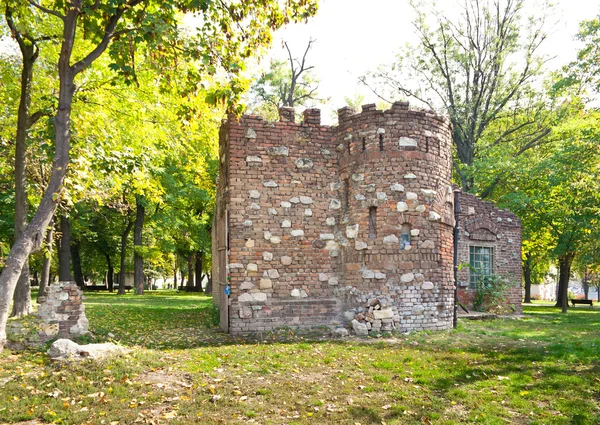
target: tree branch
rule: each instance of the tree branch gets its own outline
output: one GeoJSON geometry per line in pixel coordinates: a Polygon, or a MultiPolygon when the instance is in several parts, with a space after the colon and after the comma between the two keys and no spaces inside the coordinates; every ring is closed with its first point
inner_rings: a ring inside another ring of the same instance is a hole
{"type": "Polygon", "coordinates": [[[27,0],[29,4],[44,12],[45,13],[52,15],[64,21],[66,17],[58,12],[48,8],[44,7],[32,0],[27,0]]]}
{"type": "Polygon", "coordinates": [[[89,66],[106,50],[110,41],[114,36],[116,27],[119,21],[126,10],[134,7],[143,2],[143,0],[130,0],[124,8],[117,9],[115,13],[110,17],[106,25],[103,38],[99,44],[85,57],[71,67],[75,76],[77,74],[89,66]]]}
{"type": "Polygon", "coordinates": [[[39,110],[34,113],[30,115],[27,123],[27,127],[29,128],[35,124],[38,120],[45,116],[47,116],[46,117],[51,115],[50,113],[39,110]]]}

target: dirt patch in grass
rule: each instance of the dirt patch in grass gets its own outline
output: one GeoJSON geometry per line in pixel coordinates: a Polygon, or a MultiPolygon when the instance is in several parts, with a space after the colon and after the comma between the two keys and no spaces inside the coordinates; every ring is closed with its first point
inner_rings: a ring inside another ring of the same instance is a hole
{"type": "Polygon", "coordinates": [[[155,387],[155,388],[167,391],[179,391],[182,389],[191,389],[193,381],[192,376],[186,373],[176,373],[161,369],[144,373],[136,377],[133,381],[145,385],[155,387]]]}

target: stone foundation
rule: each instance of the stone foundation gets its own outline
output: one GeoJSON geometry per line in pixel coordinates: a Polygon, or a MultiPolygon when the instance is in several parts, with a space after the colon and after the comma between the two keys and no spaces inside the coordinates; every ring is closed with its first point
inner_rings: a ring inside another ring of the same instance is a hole
{"type": "Polygon", "coordinates": [[[82,291],[74,282],[60,282],[52,284],[48,287],[46,296],[39,298],[40,305],[37,315],[42,321],[40,328],[39,336],[40,342],[46,342],[56,338],[62,338],[71,339],[82,335],[88,333],[88,321],[86,317],[82,291]]]}

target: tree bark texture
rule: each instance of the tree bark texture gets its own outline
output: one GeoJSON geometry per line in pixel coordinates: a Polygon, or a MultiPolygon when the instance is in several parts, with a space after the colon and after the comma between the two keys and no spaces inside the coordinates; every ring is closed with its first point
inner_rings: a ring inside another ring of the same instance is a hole
{"type": "Polygon", "coordinates": [[[125,295],[125,284],[126,262],[126,252],[127,242],[128,236],[135,221],[129,219],[125,228],[121,236],[120,266],[119,275],[119,282],[118,295],[125,295]]]}
{"type": "Polygon", "coordinates": [[[54,224],[55,223],[51,222],[48,227],[45,240],[46,254],[45,253],[42,269],[41,279],[38,294],[38,298],[46,295],[47,289],[50,283],[50,275],[51,263],[53,247],[53,242],[54,224]]]}
{"type": "Polygon", "coordinates": [[[589,295],[589,277],[587,265],[584,270],[584,273],[582,281],[582,285],[584,293],[584,299],[588,301],[589,295]]]}
{"type": "Polygon", "coordinates": [[[71,281],[72,277],[70,268],[71,258],[71,248],[70,225],[69,218],[65,216],[60,216],[60,230],[61,234],[58,251],[59,273],[59,281],[71,281]]]}
{"type": "Polygon", "coordinates": [[[0,352],[6,343],[6,325],[9,307],[20,275],[29,255],[41,248],[47,228],[55,212],[63,185],[69,162],[71,136],[70,131],[72,102],[76,87],[73,81],[76,75],[91,65],[105,50],[113,37],[116,27],[126,8],[118,8],[107,18],[102,39],[85,57],[73,64],[71,62],[75,39],[77,22],[82,10],[83,0],[71,0],[63,16],[58,12],[45,8],[34,2],[32,4],[47,14],[59,16],[62,21],[62,40],[58,63],[59,88],[58,93],[58,107],[54,118],[55,138],[55,147],[50,178],[43,196],[31,221],[23,233],[17,238],[6,259],[5,266],[0,275],[0,352]]]}
{"type": "Polygon", "coordinates": [[[173,275],[173,289],[177,289],[177,256],[175,256],[175,261],[173,275]]]}
{"type": "Polygon", "coordinates": [[[187,258],[188,274],[188,278],[187,282],[186,291],[193,291],[194,289],[194,255],[190,254],[187,258]]]}
{"type": "Polygon", "coordinates": [[[209,295],[212,295],[212,276],[211,274],[207,274],[207,283],[205,293],[209,295]]]}
{"type": "Polygon", "coordinates": [[[203,252],[201,251],[197,251],[195,255],[195,289],[198,293],[203,291],[202,284],[202,279],[203,257],[203,252]]]}
{"type": "Polygon", "coordinates": [[[80,249],[80,241],[71,239],[70,247],[74,279],[76,283],[80,288],[84,288],[84,277],[82,271],[80,249]]]}
{"type": "Polygon", "coordinates": [[[107,278],[106,276],[107,286],[109,292],[113,292],[114,290],[114,269],[111,258],[109,254],[105,254],[105,256],[107,263],[107,278]]]}
{"type": "Polygon", "coordinates": [[[142,247],[143,223],[144,223],[145,209],[143,202],[140,196],[136,196],[136,217],[134,229],[134,280],[135,294],[139,295],[143,295],[144,291],[144,281],[143,262],[143,258],[139,251],[142,247]]]}
{"type": "Polygon", "coordinates": [[[11,313],[11,317],[22,317],[31,314],[33,309],[32,305],[31,294],[29,270],[29,264],[28,260],[25,260],[22,271],[16,286],[13,297],[13,307],[11,313]]]}
{"type": "Polygon", "coordinates": [[[566,313],[568,309],[568,285],[570,277],[570,272],[573,258],[573,254],[566,254],[566,255],[559,257],[559,281],[557,301],[556,307],[561,307],[562,313],[566,313]]]}
{"type": "Polygon", "coordinates": [[[523,270],[525,290],[524,299],[524,303],[531,303],[531,283],[532,285],[531,278],[531,258],[530,254],[525,254],[525,260],[523,263],[523,270]]]}
{"type": "MultiPolygon", "coordinates": [[[[75,19],[72,23],[68,18],[65,22],[64,40],[59,63],[60,87],[59,93],[58,110],[54,120],[55,132],[55,152],[50,180],[36,212],[30,223],[12,247],[6,260],[5,267],[0,276],[0,351],[4,346],[6,339],[5,330],[9,307],[18,279],[30,253],[39,250],[43,241],[45,231],[54,214],[63,184],[69,162],[70,142],[70,117],[72,101],[75,88],[73,81],[74,75],[69,65],[75,29],[75,19]]],[[[69,15],[74,12],[69,11],[69,15]]]]}
{"type": "MultiPolygon", "coordinates": [[[[27,131],[33,123],[30,117],[31,93],[31,84],[33,76],[33,68],[39,52],[36,44],[29,41],[19,32],[13,21],[11,8],[7,7],[5,15],[7,22],[17,41],[22,55],[21,88],[17,120],[17,128],[15,140],[15,208],[14,235],[15,241],[21,236],[27,226],[28,203],[27,194],[27,178],[26,174],[27,162],[27,131]]],[[[30,314],[32,310],[29,276],[29,264],[26,258],[21,271],[14,294],[11,316],[21,317],[30,314]]]]}

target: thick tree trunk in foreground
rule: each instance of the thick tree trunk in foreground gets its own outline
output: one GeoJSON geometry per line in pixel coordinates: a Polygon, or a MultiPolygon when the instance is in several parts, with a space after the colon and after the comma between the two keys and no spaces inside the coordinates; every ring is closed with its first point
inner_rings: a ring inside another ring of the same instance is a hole
{"type": "Polygon", "coordinates": [[[59,274],[59,281],[71,281],[72,277],[70,269],[71,258],[70,235],[70,225],[68,217],[62,216],[60,218],[60,228],[61,236],[59,241],[58,252],[59,274]]]}
{"type": "Polygon", "coordinates": [[[531,258],[530,254],[525,254],[525,260],[523,263],[524,287],[525,291],[524,298],[524,303],[531,303],[531,283],[532,285],[531,278],[531,258]]]}
{"type": "Polygon", "coordinates": [[[75,29],[75,19],[70,26],[68,21],[65,21],[64,40],[59,63],[60,86],[58,111],[54,120],[55,132],[55,152],[50,180],[43,197],[33,218],[22,235],[15,242],[6,260],[5,267],[0,275],[0,350],[4,347],[6,340],[6,334],[5,330],[9,307],[18,279],[30,253],[40,249],[44,238],[44,234],[54,214],[69,162],[70,140],[70,113],[75,86],[73,82],[73,71],[69,65],[75,29]]]}
{"type": "Polygon", "coordinates": [[[29,263],[26,259],[22,271],[17,283],[13,297],[13,307],[11,313],[11,317],[22,317],[31,314],[32,310],[33,310],[31,296],[29,268],[29,263]]]}
{"type": "Polygon", "coordinates": [[[74,65],[70,63],[74,44],[77,20],[79,16],[82,0],[72,0],[71,5],[63,18],[63,27],[62,42],[58,66],[59,84],[58,109],[54,119],[55,135],[55,149],[50,180],[34,216],[22,235],[16,240],[6,260],[5,266],[0,276],[0,350],[4,347],[6,340],[6,325],[9,307],[16,285],[24,265],[31,253],[40,249],[48,226],[56,209],[57,203],[60,199],[60,195],[69,162],[70,144],[70,123],[72,102],[75,90],[74,79],[75,75],[91,64],[106,48],[117,23],[121,15],[115,15],[117,19],[111,19],[106,28],[106,35],[96,49],[92,50],[89,55],[74,65]]]}
{"type": "Polygon", "coordinates": [[[144,291],[144,281],[143,262],[143,258],[139,251],[142,247],[142,239],[145,210],[141,197],[136,196],[136,217],[134,231],[134,282],[135,294],[139,295],[143,295],[144,291]]]}
{"type": "Polygon", "coordinates": [[[559,282],[557,299],[557,303],[554,307],[561,307],[562,313],[566,313],[568,309],[568,282],[569,284],[571,266],[573,258],[573,254],[566,254],[566,255],[559,257],[559,282]]]}
{"type": "Polygon", "coordinates": [[[85,286],[84,281],[84,277],[82,271],[80,251],[80,242],[77,240],[72,240],[70,246],[71,256],[73,268],[73,272],[74,280],[81,289],[85,286]]]}
{"type": "Polygon", "coordinates": [[[122,295],[125,294],[125,284],[126,262],[126,249],[128,236],[134,223],[131,219],[127,223],[126,227],[121,235],[121,242],[120,261],[119,282],[118,295],[122,295]]]}
{"type": "Polygon", "coordinates": [[[46,253],[44,259],[40,284],[38,294],[38,298],[46,295],[47,289],[50,283],[50,276],[51,262],[53,246],[53,240],[54,224],[52,220],[48,227],[45,240],[46,253]]]}
{"type": "MultiPolygon", "coordinates": [[[[6,20],[20,48],[22,59],[20,100],[17,119],[17,128],[15,140],[15,206],[14,237],[16,241],[22,234],[27,226],[28,203],[27,194],[27,178],[26,174],[27,162],[26,152],[27,148],[27,131],[34,122],[30,116],[31,94],[31,84],[33,76],[33,68],[39,52],[36,44],[23,36],[14,23],[12,15],[12,9],[7,6],[5,13],[6,20]]],[[[14,294],[11,316],[21,317],[30,314],[32,310],[29,276],[29,264],[27,259],[22,268],[14,294]]]]}
{"type": "Polygon", "coordinates": [[[202,284],[202,279],[203,257],[203,252],[201,251],[197,251],[195,255],[195,287],[197,292],[201,292],[203,291],[202,284]]]}
{"type": "Polygon", "coordinates": [[[186,291],[193,291],[194,289],[194,257],[191,253],[187,258],[188,278],[187,282],[186,291]]]}

